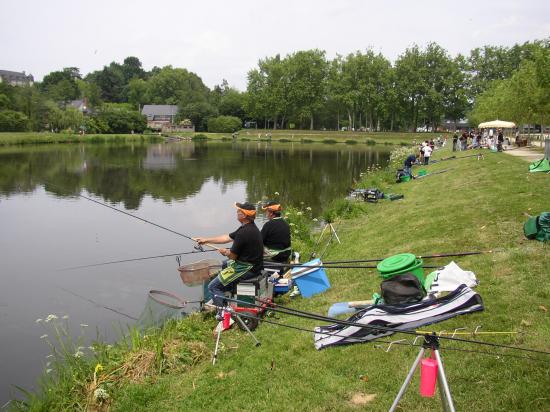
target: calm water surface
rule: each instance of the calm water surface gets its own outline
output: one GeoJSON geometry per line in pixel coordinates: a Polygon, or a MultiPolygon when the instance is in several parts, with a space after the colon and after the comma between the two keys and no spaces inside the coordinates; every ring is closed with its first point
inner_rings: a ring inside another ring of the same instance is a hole
{"type": "MultiPolygon", "coordinates": [[[[189,300],[201,297],[201,288],[186,288],[180,280],[175,258],[163,258],[63,271],[59,269],[80,265],[190,251],[193,245],[191,241],[79,197],[79,193],[190,236],[209,236],[232,231],[237,227],[233,202],[245,200],[253,202],[273,197],[276,191],[283,205],[310,206],[316,216],[334,198],[343,197],[353,181],[371,164],[386,164],[390,149],[357,145],[235,143],[199,143],[187,142],[170,144],[82,145],[51,145],[0,149],[0,370],[0,407],[15,393],[12,384],[33,389],[37,378],[47,365],[48,346],[40,336],[51,333],[38,319],[53,314],[59,317],[66,316],[75,336],[83,330],[88,337],[94,338],[97,330],[107,339],[116,339],[116,326],[134,322],[118,312],[139,318],[150,289],[166,290],[189,300]]],[[[182,257],[186,262],[219,257],[215,252],[182,257]]]]}

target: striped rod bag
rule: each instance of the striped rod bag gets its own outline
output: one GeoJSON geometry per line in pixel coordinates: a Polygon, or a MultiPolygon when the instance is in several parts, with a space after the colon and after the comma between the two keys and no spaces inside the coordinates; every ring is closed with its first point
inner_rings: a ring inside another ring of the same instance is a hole
{"type": "Polygon", "coordinates": [[[414,330],[420,327],[443,321],[461,315],[484,310],[481,296],[465,285],[461,285],[455,290],[444,297],[433,299],[428,298],[416,303],[397,305],[373,305],[361,310],[349,318],[347,322],[356,323],[358,326],[337,324],[316,327],[314,338],[315,347],[319,350],[329,346],[368,342],[404,330],[414,330]]]}

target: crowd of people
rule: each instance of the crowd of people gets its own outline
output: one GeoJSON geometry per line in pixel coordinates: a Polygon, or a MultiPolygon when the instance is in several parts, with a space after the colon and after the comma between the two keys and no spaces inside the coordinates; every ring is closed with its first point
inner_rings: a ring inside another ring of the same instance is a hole
{"type": "MultiPolygon", "coordinates": [[[[453,142],[452,151],[461,151],[469,149],[484,148],[488,148],[492,150],[503,151],[504,149],[504,144],[505,140],[502,129],[495,129],[497,130],[489,129],[482,132],[480,130],[464,131],[460,134],[456,132],[453,137],[453,142]]],[[[516,143],[518,143],[519,136],[519,132],[516,132],[516,143]]],[[[510,140],[506,138],[508,145],[510,145],[510,140]]]]}

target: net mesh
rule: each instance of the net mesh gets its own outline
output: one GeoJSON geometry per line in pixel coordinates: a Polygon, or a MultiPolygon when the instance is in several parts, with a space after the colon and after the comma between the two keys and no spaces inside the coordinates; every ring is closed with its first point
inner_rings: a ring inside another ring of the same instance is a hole
{"type": "Polygon", "coordinates": [[[221,262],[217,260],[213,259],[205,259],[203,260],[189,264],[180,266],[178,270],[183,283],[188,286],[196,286],[202,284],[206,280],[207,280],[216,272],[221,268],[221,262]]]}
{"type": "Polygon", "coordinates": [[[185,311],[186,306],[186,302],[175,295],[168,292],[156,290],[151,290],[148,294],[147,300],[144,308],[138,320],[138,324],[140,328],[144,329],[152,327],[160,327],[167,321],[173,319],[180,319],[188,315],[185,311]]]}

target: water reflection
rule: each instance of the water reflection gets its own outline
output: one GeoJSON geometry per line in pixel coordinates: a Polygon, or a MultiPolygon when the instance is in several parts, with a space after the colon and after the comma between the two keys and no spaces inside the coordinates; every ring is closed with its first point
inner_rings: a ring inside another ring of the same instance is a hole
{"type": "Polygon", "coordinates": [[[170,144],[82,145],[41,146],[17,149],[11,148],[0,151],[0,193],[8,195],[33,191],[37,186],[44,185],[48,191],[62,197],[69,196],[83,189],[110,202],[122,203],[127,209],[138,209],[145,195],[168,202],[175,200],[185,200],[197,194],[208,179],[221,184],[222,189],[237,182],[246,182],[247,200],[256,201],[277,192],[281,193],[281,201],[287,204],[308,203],[317,214],[329,200],[344,194],[362,170],[374,163],[384,164],[389,156],[387,150],[345,145],[265,143],[258,142],[206,143],[183,142],[170,144]]]}

